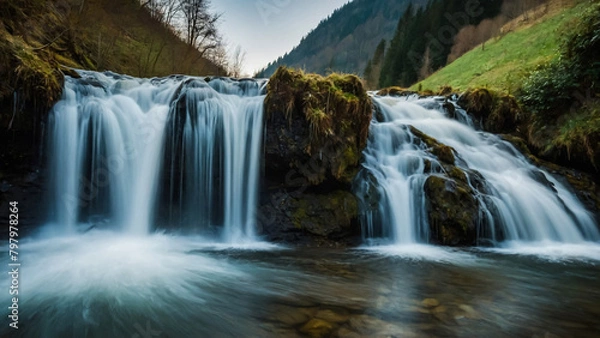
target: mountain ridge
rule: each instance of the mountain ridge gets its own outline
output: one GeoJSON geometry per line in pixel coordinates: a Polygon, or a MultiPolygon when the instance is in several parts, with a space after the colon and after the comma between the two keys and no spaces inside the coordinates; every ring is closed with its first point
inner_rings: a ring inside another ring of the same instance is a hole
{"type": "Polygon", "coordinates": [[[373,52],[382,39],[389,41],[393,36],[399,19],[409,5],[417,6],[426,4],[428,0],[355,0],[347,3],[333,12],[329,17],[321,21],[318,26],[306,35],[297,46],[289,52],[270,63],[263,69],[255,74],[255,77],[270,77],[279,66],[288,66],[323,75],[330,72],[338,72],[358,74],[362,74],[373,52]]]}

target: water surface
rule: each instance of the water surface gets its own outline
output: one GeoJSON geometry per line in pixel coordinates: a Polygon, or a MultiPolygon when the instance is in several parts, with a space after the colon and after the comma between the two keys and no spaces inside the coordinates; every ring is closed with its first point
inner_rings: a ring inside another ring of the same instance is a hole
{"type": "MultiPolygon", "coordinates": [[[[83,235],[29,240],[21,244],[20,305],[20,329],[14,332],[2,327],[2,336],[25,337],[290,337],[314,334],[345,337],[388,337],[459,336],[463,337],[552,336],[594,337],[600,330],[600,266],[598,246],[548,246],[536,251],[511,248],[488,250],[452,250],[419,245],[346,250],[304,249],[288,249],[265,244],[243,244],[236,247],[211,243],[199,238],[170,236],[161,234],[139,237],[93,230],[83,235]]],[[[3,285],[8,286],[8,279],[3,277],[3,285]]]]}

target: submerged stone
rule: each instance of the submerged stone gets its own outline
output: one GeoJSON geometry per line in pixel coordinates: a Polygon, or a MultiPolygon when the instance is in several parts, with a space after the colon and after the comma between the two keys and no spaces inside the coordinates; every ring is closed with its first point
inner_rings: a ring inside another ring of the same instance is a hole
{"type": "Polygon", "coordinates": [[[328,322],[321,319],[314,318],[305,324],[300,328],[300,332],[309,335],[310,337],[317,338],[326,337],[334,330],[334,325],[328,322]]]}
{"type": "Polygon", "coordinates": [[[420,303],[424,306],[428,308],[431,308],[439,306],[440,304],[438,300],[434,298],[426,298],[420,303]]]}

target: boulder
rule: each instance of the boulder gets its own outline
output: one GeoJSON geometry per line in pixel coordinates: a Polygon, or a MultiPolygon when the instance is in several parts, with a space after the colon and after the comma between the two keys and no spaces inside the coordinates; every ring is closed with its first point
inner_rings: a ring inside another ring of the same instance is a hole
{"type": "Polygon", "coordinates": [[[360,233],[357,200],[351,189],[352,183],[359,170],[359,162],[366,143],[373,110],[373,105],[359,78],[353,75],[332,74],[326,77],[280,67],[269,80],[265,102],[264,186],[259,209],[259,224],[265,237],[273,241],[306,245],[329,246],[347,245],[360,233]]]}

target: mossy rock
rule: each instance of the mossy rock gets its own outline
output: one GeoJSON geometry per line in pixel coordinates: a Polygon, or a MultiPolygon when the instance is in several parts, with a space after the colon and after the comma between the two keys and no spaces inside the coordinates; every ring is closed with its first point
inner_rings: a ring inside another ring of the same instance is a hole
{"type": "Polygon", "coordinates": [[[455,164],[455,152],[453,148],[449,146],[440,143],[436,140],[430,136],[424,133],[418,129],[410,125],[410,130],[413,135],[417,137],[422,141],[429,147],[428,151],[437,157],[442,163],[449,164],[455,164]]]}
{"type": "Polygon", "coordinates": [[[390,87],[389,87],[381,89],[377,91],[376,95],[381,96],[403,96],[418,95],[418,92],[410,90],[405,88],[394,86],[390,87]]]}
{"type": "Polygon", "coordinates": [[[397,97],[406,96],[417,95],[420,97],[426,97],[439,95],[443,96],[448,95],[452,92],[452,88],[447,86],[441,87],[439,91],[435,92],[428,89],[424,90],[420,90],[416,91],[401,87],[395,86],[385,88],[381,89],[376,92],[376,95],[381,96],[393,96],[397,97]]]}
{"type": "Polygon", "coordinates": [[[522,109],[514,96],[500,93],[484,88],[469,89],[459,97],[458,104],[474,117],[486,131],[494,133],[506,133],[525,132],[524,127],[528,120],[528,114],[522,109]]]}
{"type": "Polygon", "coordinates": [[[265,150],[265,163],[268,170],[283,173],[292,170],[297,170],[308,180],[309,185],[318,185],[329,179],[348,185],[357,173],[362,151],[366,144],[373,108],[372,103],[359,78],[353,75],[341,74],[332,74],[326,77],[280,67],[269,80],[265,102],[266,135],[265,150]]]}
{"type": "Polygon", "coordinates": [[[476,118],[481,118],[487,116],[493,110],[494,97],[491,91],[485,88],[478,88],[476,89],[468,90],[460,96],[458,104],[465,109],[476,118]]]}
{"type": "Polygon", "coordinates": [[[479,210],[479,205],[474,196],[473,190],[464,182],[434,175],[429,177],[426,181],[424,188],[427,199],[427,205],[428,219],[431,231],[431,240],[436,243],[444,245],[456,246],[461,245],[474,245],[477,239],[477,229],[479,210]]]}
{"type": "Polygon", "coordinates": [[[440,96],[446,96],[450,95],[456,91],[450,86],[446,85],[444,85],[439,88],[436,94],[440,96]]]}

